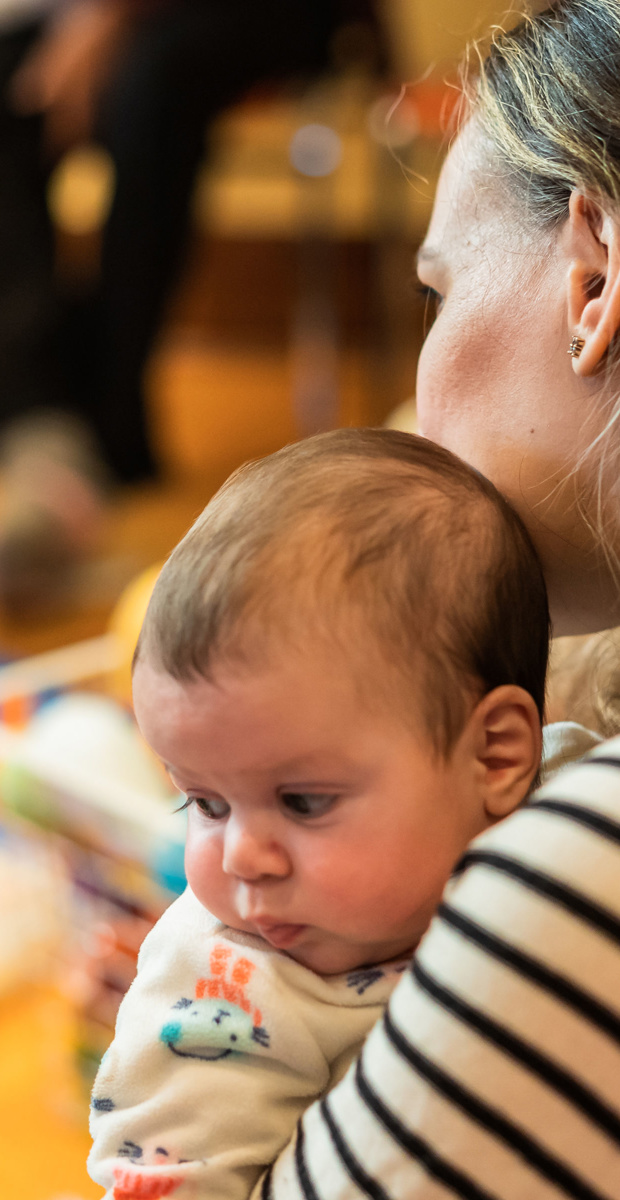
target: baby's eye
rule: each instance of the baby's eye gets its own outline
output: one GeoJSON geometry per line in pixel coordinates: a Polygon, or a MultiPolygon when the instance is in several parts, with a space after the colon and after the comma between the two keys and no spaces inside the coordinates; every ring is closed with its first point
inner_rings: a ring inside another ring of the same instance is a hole
{"type": "Polygon", "coordinates": [[[283,807],[295,816],[312,818],[321,816],[328,812],[334,804],[337,798],[335,794],[325,794],[287,791],[280,794],[283,807]]]}
{"type": "Polygon", "coordinates": [[[230,805],[225,801],[215,797],[210,798],[194,796],[189,796],[186,803],[188,807],[194,804],[206,818],[212,821],[218,821],[227,817],[230,812],[230,805]]]}

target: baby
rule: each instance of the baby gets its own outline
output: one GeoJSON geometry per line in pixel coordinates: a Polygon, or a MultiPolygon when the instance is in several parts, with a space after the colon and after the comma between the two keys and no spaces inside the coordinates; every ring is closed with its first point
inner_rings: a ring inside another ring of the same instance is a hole
{"type": "Polygon", "coordinates": [[[306,440],[238,471],[218,493],[168,560],[157,582],[135,654],[134,709],[142,732],[188,799],[187,889],[143,942],[136,979],[120,1009],[115,1039],[102,1064],[93,1093],[91,1175],[115,1200],[178,1195],[223,1200],[243,1199],[289,1137],[302,1111],[346,1071],[427,927],[451,872],[471,838],[521,804],[538,772],[549,625],[541,568],[522,524],[491,484],[448,452],[422,439],[391,431],[342,430],[306,440]]]}

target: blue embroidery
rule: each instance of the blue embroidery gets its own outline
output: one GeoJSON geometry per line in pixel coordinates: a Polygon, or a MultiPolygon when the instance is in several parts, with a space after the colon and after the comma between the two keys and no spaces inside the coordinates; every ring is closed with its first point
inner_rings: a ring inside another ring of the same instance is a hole
{"type": "Polygon", "coordinates": [[[385,971],[378,967],[370,967],[366,968],[361,968],[350,973],[347,977],[347,987],[355,989],[358,995],[362,995],[375,983],[385,977],[385,971]]]}

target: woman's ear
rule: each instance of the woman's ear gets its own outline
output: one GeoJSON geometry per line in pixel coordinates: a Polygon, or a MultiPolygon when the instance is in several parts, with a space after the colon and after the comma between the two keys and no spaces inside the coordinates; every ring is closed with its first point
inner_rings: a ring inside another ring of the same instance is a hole
{"type": "Polygon", "coordinates": [[[472,714],[475,729],[474,738],[478,778],[481,789],[481,798],[487,820],[492,822],[506,816],[524,800],[540,766],[542,743],[541,723],[537,707],[531,695],[522,688],[515,685],[503,685],[484,696],[472,714]]]}
{"type": "Polygon", "coordinates": [[[569,214],[565,236],[569,262],[568,277],[568,307],[569,337],[577,336],[584,344],[572,360],[574,373],[583,377],[595,374],[600,367],[612,341],[620,329],[620,223],[595,200],[577,191],[572,191],[569,203],[569,214]]]}

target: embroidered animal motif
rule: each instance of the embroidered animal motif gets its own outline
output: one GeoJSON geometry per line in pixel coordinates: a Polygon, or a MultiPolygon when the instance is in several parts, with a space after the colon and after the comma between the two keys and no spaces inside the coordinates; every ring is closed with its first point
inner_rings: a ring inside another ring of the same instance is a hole
{"type": "Polygon", "coordinates": [[[210,955],[210,976],[197,982],[194,999],[182,998],[172,1007],[176,1015],[166,1023],[160,1032],[160,1038],[176,1055],[211,1061],[224,1058],[232,1054],[255,1049],[256,1045],[269,1047],[269,1035],[263,1027],[260,1011],[253,1007],[245,991],[256,966],[246,958],[232,959],[232,949],[217,943],[210,955]]]}
{"type": "Polygon", "coordinates": [[[124,1141],[117,1153],[119,1158],[127,1158],[133,1165],[116,1167],[113,1171],[114,1184],[113,1191],[114,1200],[162,1200],[183,1183],[186,1177],[182,1171],[174,1173],[174,1165],[182,1166],[186,1160],[178,1160],[177,1164],[164,1147],[159,1146],[150,1154],[145,1152],[142,1147],[131,1141],[124,1141]],[[169,1169],[162,1171],[162,1167],[169,1169]]]}

